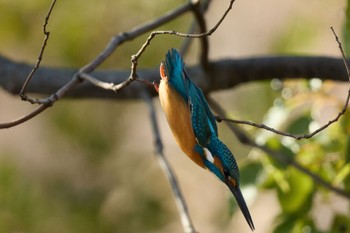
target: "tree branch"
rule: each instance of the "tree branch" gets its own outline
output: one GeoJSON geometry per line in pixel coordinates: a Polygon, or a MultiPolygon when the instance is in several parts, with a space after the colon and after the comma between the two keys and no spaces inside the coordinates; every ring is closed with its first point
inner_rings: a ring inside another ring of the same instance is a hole
{"type": "MultiPolygon", "coordinates": [[[[344,81],[348,81],[346,72],[343,62],[341,58],[302,56],[289,57],[279,56],[271,57],[265,57],[241,59],[231,59],[219,60],[211,62],[211,75],[210,86],[207,80],[203,80],[204,75],[200,66],[193,66],[186,68],[191,77],[206,93],[221,90],[228,89],[244,83],[267,80],[274,78],[284,79],[295,78],[302,78],[309,79],[317,77],[323,80],[344,81]]],[[[27,88],[26,92],[45,95],[49,95],[53,93],[69,82],[77,71],[76,69],[70,69],[42,67],[36,72],[36,78],[31,81],[27,88]]],[[[152,86],[148,87],[140,83],[132,83],[129,87],[116,95],[115,93],[96,87],[90,83],[84,82],[66,94],[66,97],[77,98],[129,99],[139,99],[139,91],[144,88],[147,88],[149,93],[153,96],[157,95],[152,86]]],[[[31,69],[30,65],[15,62],[0,56],[0,86],[7,91],[13,94],[18,95],[26,78],[31,69]]],[[[102,81],[118,84],[124,81],[129,75],[129,71],[125,70],[107,70],[92,73],[94,77],[102,81]]],[[[139,69],[138,76],[143,79],[152,82],[159,79],[158,63],[156,68],[146,69],[139,69]]]]}
{"type": "Polygon", "coordinates": [[[56,0],[53,0],[46,16],[45,19],[43,26],[43,32],[45,36],[44,39],[41,49],[39,53],[37,61],[34,67],[29,74],[26,79],[23,85],[19,95],[21,96],[22,100],[28,101],[32,103],[32,104],[37,102],[36,101],[25,94],[26,88],[30,81],[33,77],[36,72],[39,68],[42,61],[42,60],[44,53],[46,47],[50,36],[50,32],[47,29],[48,23],[54,7],[56,3],[56,0]]]}
{"type": "Polygon", "coordinates": [[[111,39],[109,43],[103,51],[92,61],[88,64],[79,70],[82,73],[91,73],[111,55],[115,50],[119,46],[125,42],[133,39],[164,24],[173,20],[183,14],[187,12],[191,9],[191,2],[189,2],[161,16],[154,20],[147,22],[136,27],[127,32],[123,32],[116,36],[111,39]]]}
{"type": "MultiPolygon", "coordinates": [[[[292,157],[283,155],[280,151],[273,150],[266,146],[257,144],[254,140],[247,135],[242,129],[237,126],[232,124],[232,122],[227,122],[228,121],[224,122],[226,123],[230,129],[237,137],[241,143],[259,149],[275,160],[286,165],[293,166],[301,172],[307,175],[316,183],[350,200],[350,193],[349,193],[342,189],[334,186],[330,183],[326,181],[316,174],[312,172],[306,168],[296,161],[292,157]]],[[[226,114],[224,109],[215,101],[211,98],[208,98],[208,103],[209,101],[211,107],[220,115],[225,116],[226,114]]]]}
{"type": "MultiPolygon", "coordinates": [[[[97,84],[100,89],[103,85],[103,81],[95,79],[92,75],[85,76],[92,72],[110,56],[120,44],[121,44],[136,37],[151,28],[162,24],[175,18],[189,10],[197,1],[192,1],[148,23],[139,26],[126,33],[123,33],[113,38],[104,50],[92,61],[87,65],[75,72],[71,79],[63,85],[55,92],[51,92],[50,96],[42,99],[34,98],[30,98],[24,95],[23,91],[28,86],[29,81],[38,70],[41,60],[41,56],[44,52],[49,34],[46,29],[47,24],[56,0],[54,0],[44,22],[44,33],[46,37],[42,46],[37,64],[24,82],[24,87],[21,88],[20,94],[23,100],[27,100],[31,103],[38,103],[42,106],[15,121],[0,124],[0,128],[5,128],[12,127],[25,121],[33,117],[46,109],[59,99],[63,97],[84,80],[93,80],[92,84],[97,84]]],[[[138,60],[142,55],[150,44],[153,38],[158,35],[173,35],[186,38],[202,38],[213,34],[223,21],[231,9],[235,0],[230,0],[229,6],[215,25],[207,32],[196,34],[188,34],[180,32],[167,30],[163,31],[153,31],[138,51],[137,53],[131,56],[131,72],[127,79],[117,84],[111,82],[104,85],[108,86],[107,90],[112,90],[115,92],[119,92],[138,79],[137,68],[138,64],[138,60]]],[[[146,80],[141,80],[145,83],[150,83],[146,80]]]]}
{"type": "MultiPolygon", "coordinates": [[[[204,18],[204,11],[208,8],[206,7],[202,7],[199,3],[201,2],[197,1],[197,3],[192,5],[193,6],[192,10],[195,16],[196,22],[196,26],[200,27],[199,28],[200,33],[204,33],[207,31],[207,27],[206,22],[204,18]]],[[[206,36],[201,38],[201,50],[200,63],[205,71],[209,70],[209,47],[208,36],[207,38],[206,36]]]]}

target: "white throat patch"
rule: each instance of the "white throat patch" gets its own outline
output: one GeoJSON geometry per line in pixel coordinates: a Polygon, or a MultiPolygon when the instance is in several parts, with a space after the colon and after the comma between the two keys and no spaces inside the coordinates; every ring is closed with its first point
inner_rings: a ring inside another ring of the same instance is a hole
{"type": "Polygon", "coordinates": [[[206,148],[204,146],[203,150],[204,148],[204,152],[206,159],[212,163],[214,163],[214,158],[210,151],[206,148]]]}

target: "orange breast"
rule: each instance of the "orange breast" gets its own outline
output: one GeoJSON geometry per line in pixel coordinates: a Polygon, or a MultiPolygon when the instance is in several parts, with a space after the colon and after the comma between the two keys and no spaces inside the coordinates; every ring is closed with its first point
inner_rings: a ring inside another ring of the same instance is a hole
{"type": "Polygon", "coordinates": [[[205,168],[204,164],[199,153],[194,150],[195,146],[197,143],[192,127],[189,108],[184,100],[174,89],[169,86],[167,79],[162,79],[159,86],[159,96],[161,105],[165,113],[168,123],[177,142],[180,147],[185,154],[197,164],[202,167],[205,168]]]}

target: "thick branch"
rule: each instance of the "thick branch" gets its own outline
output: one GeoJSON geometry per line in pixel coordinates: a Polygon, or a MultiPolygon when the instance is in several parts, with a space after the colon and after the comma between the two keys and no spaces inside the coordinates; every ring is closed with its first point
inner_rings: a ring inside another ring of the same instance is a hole
{"type": "MultiPolygon", "coordinates": [[[[209,83],[201,77],[205,77],[202,70],[199,66],[188,67],[187,70],[191,78],[206,92],[221,90],[231,88],[239,84],[256,81],[267,80],[273,78],[287,79],[288,78],[304,78],[308,79],[317,77],[323,80],[348,81],[346,71],[341,58],[321,57],[305,57],[301,56],[289,57],[277,56],[275,57],[265,57],[242,59],[228,59],[215,61],[211,63],[212,77],[209,83]]],[[[77,69],[67,69],[43,67],[39,69],[27,88],[27,93],[32,93],[50,95],[71,80],[77,69]]],[[[32,66],[26,64],[14,62],[0,56],[0,86],[9,92],[14,94],[18,94],[32,66]]],[[[132,83],[130,87],[117,94],[98,88],[87,82],[84,82],[71,92],[66,97],[83,98],[135,99],[140,98],[140,90],[145,88],[143,83],[132,83]]],[[[129,77],[129,71],[106,70],[93,73],[94,77],[106,82],[120,83],[129,77]]],[[[156,68],[140,70],[138,72],[139,77],[145,80],[152,81],[159,80],[158,64],[156,68]]],[[[148,87],[150,93],[154,96],[156,94],[152,87],[148,87]]]]}

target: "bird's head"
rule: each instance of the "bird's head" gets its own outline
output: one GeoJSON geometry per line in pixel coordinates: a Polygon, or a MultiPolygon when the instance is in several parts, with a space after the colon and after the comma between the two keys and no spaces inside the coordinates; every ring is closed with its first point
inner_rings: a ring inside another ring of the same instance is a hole
{"type": "Polygon", "coordinates": [[[205,166],[221,180],[230,190],[234,196],[237,202],[239,207],[252,231],[255,229],[254,224],[247,206],[239,186],[239,172],[237,164],[230,150],[219,140],[215,138],[211,138],[209,144],[208,143],[209,148],[205,150],[206,157],[205,166]]]}

